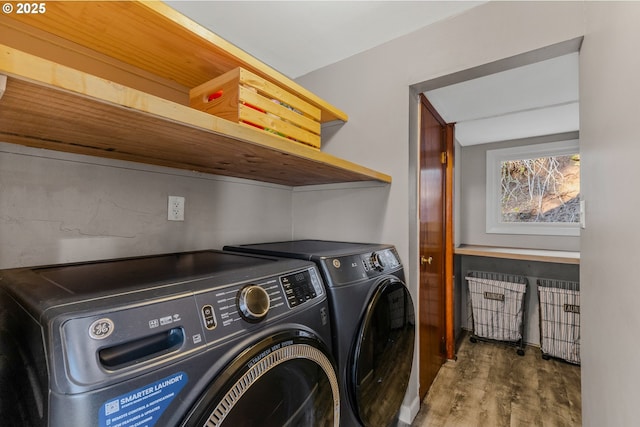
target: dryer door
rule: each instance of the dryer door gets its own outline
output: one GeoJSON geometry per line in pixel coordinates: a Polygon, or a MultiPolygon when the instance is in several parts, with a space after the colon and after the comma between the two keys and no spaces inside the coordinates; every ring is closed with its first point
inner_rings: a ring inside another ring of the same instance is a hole
{"type": "Polygon", "coordinates": [[[412,298],[403,282],[394,277],[385,279],[379,283],[366,309],[354,346],[352,356],[349,389],[359,417],[364,426],[387,426],[393,421],[401,406],[410,377],[414,350],[415,332],[415,319],[412,298]]]}
{"type": "Polygon", "coordinates": [[[339,426],[339,391],[334,367],[323,345],[309,333],[302,331],[291,331],[273,336],[260,342],[237,357],[210,385],[182,424],[184,426],[230,427],[279,426],[339,426]]]}

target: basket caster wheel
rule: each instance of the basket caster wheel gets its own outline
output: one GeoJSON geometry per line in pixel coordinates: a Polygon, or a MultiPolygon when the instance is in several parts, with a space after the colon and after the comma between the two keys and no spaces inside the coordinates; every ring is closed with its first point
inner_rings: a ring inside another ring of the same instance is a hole
{"type": "Polygon", "coordinates": [[[475,344],[476,342],[477,344],[477,340],[476,338],[472,336],[471,338],[470,336],[470,342],[475,344]]]}
{"type": "Polygon", "coordinates": [[[546,360],[550,360],[551,357],[547,354],[542,354],[542,359],[546,360]]]}
{"type": "Polygon", "coordinates": [[[517,353],[519,356],[523,356],[525,355],[525,351],[523,349],[519,349],[518,348],[517,353]]]}

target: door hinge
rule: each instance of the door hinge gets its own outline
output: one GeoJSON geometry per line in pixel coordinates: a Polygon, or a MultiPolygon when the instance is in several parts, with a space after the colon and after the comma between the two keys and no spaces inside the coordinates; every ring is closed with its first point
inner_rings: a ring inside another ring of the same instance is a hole
{"type": "Polygon", "coordinates": [[[445,151],[441,152],[441,164],[447,165],[447,153],[448,152],[445,151]]]}

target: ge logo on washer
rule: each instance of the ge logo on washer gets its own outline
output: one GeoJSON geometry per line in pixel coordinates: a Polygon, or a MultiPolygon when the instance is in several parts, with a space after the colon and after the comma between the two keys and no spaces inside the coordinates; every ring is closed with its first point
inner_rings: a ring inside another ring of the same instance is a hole
{"type": "Polygon", "coordinates": [[[99,339],[104,339],[111,335],[113,331],[115,326],[112,320],[108,318],[103,318],[95,321],[90,325],[89,330],[89,334],[91,338],[101,340],[99,339]]]}

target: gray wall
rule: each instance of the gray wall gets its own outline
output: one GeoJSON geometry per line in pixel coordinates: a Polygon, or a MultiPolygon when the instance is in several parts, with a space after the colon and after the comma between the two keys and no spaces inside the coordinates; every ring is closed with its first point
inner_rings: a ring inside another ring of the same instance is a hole
{"type": "Polygon", "coordinates": [[[637,337],[640,315],[637,302],[640,294],[634,270],[628,268],[639,265],[638,244],[640,232],[636,224],[640,207],[637,168],[640,153],[638,119],[638,100],[640,96],[640,56],[636,54],[640,37],[640,2],[603,3],[587,2],[587,29],[580,57],[580,99],[582,192],[586,205],[586,227],[581,236],[581,303],[585,313],[582,317],[582,355],[583,423],[587,426],[629,426],[638,424],[638,414],[640,367],[636,360],[640,352],[640,341],[637,337]]]}
{"type": "Polygon", "coordinates": [[[291,188],[243,180],[235,180],[177,170],[75,155],[0,143],[0,268],[6,268],[211,248],[221,248],[224,244],[290,238],[292,234],[291,188]],[[167,222],[167,195],[177,195],[186,197],[185,222],[167,222]]]}
{"type": "MultiPolygon", "coordinates": [[[[584,4],[577,2],[489,2],[460,15],[418,31],[309,74],[298,79],[300,83],[349,113],[350,120],[334,133],[324,150],[390,174],[394,178],[390,188],[372,188],[369,201],[349,197],[349,190],[338,189],[332,192],[305,194],[304,201],[294,192],[294,221],[296,233],[300,231],[297,225],[308,221],[298,206],[317,206],[314,213],[319,219],[340,217],[339,221],[326,220],[321,228],[335,235],[353,235],[351,226],[359,221],[379,227],[358,233],[363,240],[380,240],[396,245],[407,269],[409,287],[417,304],[418,270],[416,188],[417,124],[418,99],[410,87],[441,77],[578,37],[584,33],[584,4]],[[382,206],[375,203],[386,198],[387,204],[382,206]],[[341,200],[327,203],[326,198],[341,200]]],[[[412,419],[419,407],[417,366],[414,358],[414,369],[401,414],[403,422],[412,419]]]]}
{"type": "Polygon", "coordinates": [[[456,207],[459,215],[456,237],[457,243],[462,244],[482,245],[537,249],[542,249],[576,251],[580,251],[580,237],[574,236],[552,236],[495,234],[486,233],[486,151],[497,149],[563,140],[578,139],[577,132],[550,136],[462,147],[459,151],[456,161],[456,167],[460,173],[460,177],[456,184],[456,191],[461,195],[456,207]]]}

